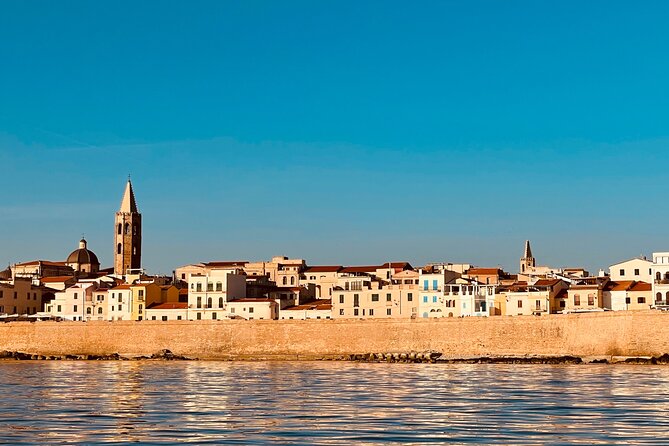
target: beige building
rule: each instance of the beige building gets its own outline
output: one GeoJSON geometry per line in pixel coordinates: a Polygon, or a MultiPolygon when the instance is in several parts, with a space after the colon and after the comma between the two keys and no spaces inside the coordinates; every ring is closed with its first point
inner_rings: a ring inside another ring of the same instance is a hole
{"type": "Polygon", "coordinates": [[[539,279],[532,284],[528,284],[524,282],[520,282],[508,287],[502,287],[498,292],[500,296],[497,300],[497,304],[502,304],[502,299],[504,300],[503,304],[499,308],[502,315],[537,315],[554,313],[562,309],[560,306],[564,299],[559,301],[555,298],[561,295],[561,291],[566,289],[567,285],[564,281],[557,279],[539,279]]]}
{"type": "Polygon", "coordinates": [[[599,311],[603,310],[603,292],[609,277],[594,277],[585,277],[568,288],[566,295],[562,294],[556,297],[556,302],[560,312],[576,312],[599,311]]]}
{"type": "Polygon", "coordinates": [[[225,318],[227,314],[233,312],[228,307],[228,302],[246,297],[246,275],[238,273],[238,268],[230,268],[226,269],[211,269],[205,274],[191,274],[188,286],[189,290],[188,299],[189,320],[213,320],[225,318]]]}
{"type": "Polygon", "coordinates": [[[42,302],[43,288],[39,286],[35,286],[30,279],[24,279],[18,278],[12,281],[0,282],[0,315],[33,315],[42,311],[42,302]]]}
{"type": "Polygon", "coordinates": [[[301,274],[306,267],[306,262],[302,259],[293,259],[283,256],[275,256],[268,262],[250,262],[245,264],[244,270],[249,276],[260,275],[267,275],[271,281],[275,282],[277,286],[290,287],[298,286],[301,274]]]}
{"type": "Polygon", "coordinates": [[[300,283],[306,285],[312,284],[315,291],[313,296],[317,299],[331,299],[333,289],[337,286],[338,278],[343,266],[336,265],[338,266],[315,266],[307,267],[303,272],[300,278],[300,283]]]}
{"type": "Polygon", "coordinates": [[[228,302],[227,307],[227,313],[224,314],[228,318],[239,318],[249,320],[257,319],[262,320],[271,320],[278,319],[279,306],[276,301],[272,299],[256,298],[240,298],[228,302]]]}
{"type": "Polygon", "coordinates": [[[653,279],[653,262],[643,257],[637,257],[614,264],[609,267],[609,273],[611,280],[616,282],[623,281],[632,281],[652,283],[653,279]]]}
{"type": "Polygon", "coordinates": [[[148,307],[146,311],[146,320],[157,320],[161,321],[182,320],[188,320],[188,302],[167,302],[165,303],[153,304],[148,307]]]}
{"type": "Polygon", "coordinates": [[[609,281],[605,286],[603,292],[603,308],[609,309],[615,311],[625,311],[646,310],[650,309],[653,303],[652,294],[652,285],[646,282],[626,281],[609,281]]]}
{"type": "Polygon", "coordinates": [[[40,279],[45,277],[64,276],[74,276],[74,270],[63,262],[55,262],[43,260],[36,260],[28,262],[14,264],[11,268],[12,272],[12,278],[23,278],[40,279]]]}

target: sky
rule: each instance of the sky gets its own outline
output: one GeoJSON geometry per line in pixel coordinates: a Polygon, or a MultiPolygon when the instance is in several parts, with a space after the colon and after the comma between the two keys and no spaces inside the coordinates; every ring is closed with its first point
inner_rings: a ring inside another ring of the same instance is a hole
{"type": "Polygon", "coordinates": [[[288,1],[77,1],[59,2],[26,0],[1,2],[0,20],[0,265],[37,259],[64,260],[84,235],[104,266],[112,266],[114,212],[118,209],[127,177],[130,173],[143,219],[143,265],[150,273],[170,273],[175,267],[196,261],[268,259],[275,255],[305,258],[309,264],[373,264],[404,259],[417,266],[429,262],[464,262],[516,271],[525,240],[530,238],[538,265],[583,266],[594,272],[623,259],[669,249],[668,175],[669,41],[669,2],[548,1],[288,1]]]}

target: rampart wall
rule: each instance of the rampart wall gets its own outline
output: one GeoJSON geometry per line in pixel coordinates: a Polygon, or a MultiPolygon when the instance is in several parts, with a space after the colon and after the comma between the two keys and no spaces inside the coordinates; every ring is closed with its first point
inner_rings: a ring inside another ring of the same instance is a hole
{"type": "Polygon", "coordinates": [[[669,313],[654,311],[559,315],[476,318],[398,320],[355,320],[205,321],[77,322],[26,322],[0,323],[0,350],[17,351],[42,355],[105,355],[115,353],[123,355],[149,355],[167,348],[175,354],[202,359],[317,359],[359,353],[409,352],[439,351],[446,357],[503,356],[529,355],[546,356],[572,355],[577,356],[648,356],[669,353],[669,313]]]}

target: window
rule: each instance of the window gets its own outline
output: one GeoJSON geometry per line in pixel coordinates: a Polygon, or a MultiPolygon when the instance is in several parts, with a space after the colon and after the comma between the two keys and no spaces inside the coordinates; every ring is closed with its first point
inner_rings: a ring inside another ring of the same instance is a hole
{"type": "Polygon", "coordinates": [[[139,290],[138,292],[138,296],[140,299],[144,297],[144,290],[139,290]]]}
{"type": "Polygon", "coordinates": [[[57,312],[61,312],[62,310],[62,309],[61,305],[58,305],[57,308],[57,312]]]}
{"type": "Polygon", "coordinates": [[[214,284],[212,283],[207,283],[207,291],[210,292],[214,290],[214,284]]]}
{"type": "Polygon", "coordinates": [[[656,295],[656,302],[658,302],[662,300],[662,295],[659,291],[656,295]]]}
{"type": "Polygon", "coordinates": [[[119,243],[117,245],[117,254],[121,254],[122,252],[122,245],[123,244],[119,243]]]}
{"type": "Polygon", "coordinates": [[[212,308],[212,299],[210,296],[207,300],[207,308],[212,308]]]}
{"type": "Polygon", "coordinates": [[[560,308],[565,308],[566,302],[563,300],[561,300],[560,303],[560,308]]]}
{"type": "Polygon", "coordinates": [[[594,306],[595,297],[594,294],[588,294],[588,305],[590,306],[594,306]]]}
{"type": "Polygon", "coordinates": [[[295,285],[295,278],[293,275],[290,280],[291,284],[291,285],[295,285]]]}
{"type": "Polygon", "coordinates": [[[354,301],[353,306],[355,307],[359,307],[359,294],[354,294],[354,301]]]}
{"type": "Polygon", "coordinates": [[[580,296],[581,295],[575,294],[573,298],[574,300],[574,304],[575,306],[579,306],[580,304],[580,296]]]}
{"type": "Polygon", "coordinates": [[[424,288],[424,290],[428,290],[429,288],[429,280],[424,280],[423,290],[424,288]]]}
{"type": "Polygon", "coordinates": [[[407,301],[411,302],[413,299],[412,293],[408,293],[407,296],[407,301]]]}
{"type": "Polygon", "coordinates": [[[197,302],[196,306],[197,308],[201,308],[202,306],[202,297],[200,296],[197,297],[197,302]]]}
{"type": "Polygon", "coordinates": [[[340,295],[339,298],[339,302],[340,304],[344,304],[345,299],[344,295],[340,295]]]}
{"type": "Polygon", "coordinates": [[[113,312],[115,308],[114,306],[111,306],[111,311],[113,312]]]}
{"type": "Polygon", "coordinates": [[[121,305],[118,306],[118,311],[123,311],[123,306],[121,305]]]}
{"type": "Polygon", "coordinates": [[[541,300],[536,300],[535,303],[535,309],[537,310],[541,310],[541,300]]]}
{"type": "Polygon", "coordinates": [[[645,297],[638,297],[637,299],[637,303],[642,304],[644,304],[646,302],[645,297]]]}
{"type": "Polygon", "coordinates": [[[232,307],[230,310],[231,313],[235,313],[235,307],[232,307]]]}
{"type": "Polygon", "coordinates": [[[152,318],[152,320],[156,320],[156,316],[152,316],[151,320],[152,318]]]}
{"type": "Polygon", "coordinates": [[[79,306],[75,305],[73,307],[73,312],[77,312],[78,311],[78,307],[79,306]]]}
{"type": "Polygon", "coordinates": [[[101,307],[99,307],[97,312],[98,314],[102,314],[103,312],[103,308],[101,307]]]}
{"type": "Polygon", "coordinates": [[[634,274],[635,276],[639,276],[640,274],[640,270],[638,269],[634,269],[634,274]]]}
{"type": "Polygon", "coordinates": [[[438,288],[438,280],[433,280],[433,290],[437,290],[438,288]]]}
{"type": "Polygon", "coordinates": [[[254,309],[253,307],[249,307],[249,308],[248,312],[250,313],[254,313],[254,309]]]}
{"type": "Polygon", "coordinates": [[[222,291],[222,284],[221,282],[217,282],[216,285],[216,291],[222,291]]]}
{"type": "Polygon", "coordinates": [[[202,283],[199,283],[199,281],[196,285],[196,291],[198,292],[202,292],[202,283]]]}
{"type": "Polygon", "coordinates": [[[626,304],[630,304],[631,303],[631,299],[630,297],[626,297],[625,302],[626,304]]]}
{"type": "Polygon", "coordinates": [[[287,285],[287,278],[285,275],[283,278],[283,285],[287,285]]]}
{"type": "Polygon", "coordinates": [[[125,223],[124,228],[124,233],[127,234],[125,235],[130,234],[130,225],[129,223],[125,223]]]}
{"type": "Polygon", "coordinates": [[[218,306],[219,308],[223,308],[223,304],[224,302],[223,297],[219,297],[218,306]]]}
{"type": "Polygon", "coordinates": [[[378,302],[379,300],[379,294],[372,294],[371,297],[371,301],[374,302],[378,302]]]}
{"type": "Polygon", "coordinates": [[[118,223],[117,228],[117,234],[119,234],[119,236],[122,232],[122,224],[120,223],[118,223]]]}
{"type": "Polygon", "coordinates": [[[123,302],[123,298],[121,293],[119,293],[118,300],[119,303],[122,303],[123,302]]]}
{"type": "Polygon", "coordinates": [[[168,320],[168,316],[162,316],[162,321],[166,321],[168,320]]]}
{"type": "Polygon", "coordinates": [[[86,313],[90,315],[92,312],[92,310],[89,306],[86,311],[86,313]]]}
{"type": "Polygon", "coordinates": [[[178,320],[182,320],[182,316],[179,315],[179,317],[178,315],[176,319],[178,320]]]}
{"type": "Polygon", "coordinates": [[[354,316],[358,316],[359,315],[359,311],[356,307],[354,310],[354,316]]]}
{"type": "Polygon", "coordinates": [[[428,303],[428,296],[423,296],[423,303],[428,303]]]}
{"type": "Polygon", "coordinates": [[[185,273],[182,273],[181,275],[181,279],[184,280],[186,279],[186,277],[185,273]]]}
{"type": "MultiPolygon", "coordinates": [[[[16,299],[17,299],[17,294],[16,290],[13,294],[13,298],[16,299]]],[[[74,297],[76,300],[77,296],[77,293],[75,293],[74,297]]]]}
{"type": "Polygon", "coordinates": [[[624,269],[620,269],[619,274],[620,276],[624,276],[625,275],[625,271],[624,269]]]}
{"type": "Polygon", "coordinates": [[[518,308],[522,308],[523,306],[523,302],[522,300],[518,300],[517,302],[517,306],[518,308]]]}
{"type": "Polygon", "coordinates": [[[432,302],[435,303],[437,303],[437,296],[433,296],[432,302]]]}
{"type": "Polygon", "coordinates": [[[372,316],[374,315],[374,310],[372,309],[369,310],[369,315],[372,316]]]}
{"type": "Polygon", "coordinates": [[[392,308],[387,308],[387,316],[391,316],[392,314],[392,308]]]}
{"type": "Polygon", "coordinates": [[[217,314],[216,312],[212,312],[212,320],[216,320],[217,318],[217,314]]]}
{"type": "Polygon", "coordinates": [[[202,314],[198,312],[196,315],[196,319],[199,320],[201,320],[202,319],[201,315],[202,314]]]}
{"type": "Polygon", "coordinates": [[[344,316],[344,309],[340,309],[339,311],[339,315],[342,316],[344,316]]]}
{"type": "Polygon", "coordinates": [[[392,295],[391,293],[387,293],[386,297],[386,301],[388,302],[392,301],[392,295]]]}

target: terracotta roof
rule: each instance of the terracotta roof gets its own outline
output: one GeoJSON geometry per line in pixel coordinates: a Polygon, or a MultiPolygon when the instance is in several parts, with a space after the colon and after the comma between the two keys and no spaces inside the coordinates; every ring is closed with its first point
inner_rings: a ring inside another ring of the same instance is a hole
{"type": "Polygon", "coordinates": [[[385,269],[388,268],[400,268],[402,269],[407,268],[411,269],[412,267],[409,262],[386,262],[380,267],[385,269]]]}
{"type": "Polygon", "coordinates": [[[549,287],[557,285],[562,280],[558,279],[540,279],[532,286],[543,287],[549,287]]]}
{"type": "Polygon", "coordinates": [[[36,265],[40,263],[44,265],[51,266],[67,266],[65,262],[57,262],[42,260],[35,260],[37,261],[32,261],[21,263],[17,263],[16,266],[27,266],[36,265]]]}
{"type": "Polygon", "coordinates": [[[117,290],[130,290],[132,285],[128,284],[121,284],[123,285],[119,285],[112,289],[117,290]]]}
{"type": "Polygon", "coordinates": [[[332,304],[330,299],[320,299],[311,302],[296,306],[286,308],[280,311],[294,311],[315,310],[332,310],[332,304]]]}
{"type": "Polygon", "coordinates": [[[568,296],[568,292],[566,289],[562,289],[555,297],[557,299],[566,299],[568,296]]]}
{"type": "Polygon", "coordinates": [[[635,281],[619,281],[617,282],[611,281],[606,284],[605,290],[610,291],[628,291],[633,286],[634,282],[635,281]]]}
{"type": "Polygon", "coordinates": [[[499,275],[502,271],[498,268],[469,268],[465,273],[465,274],[472,275],[499,275]]]}
{"type": "Polygon", "coordinates": [[[643,282],[636,282],[630,289],[630,291],[640,292],[645,291],[651,291],[653,286],[649,283],[643,282]]]}
{"type": "Polygon", "coordinates": [[[179,290],[179,294],[182,295],[188,295],[188,290],[187,288],[183,288],[179,290]]]}
{"type": "Polygon", "coordinates": [[[308,267],[305,271],[305,273],[314,272],[312,273],[325,272],[336,272],[340,271],[343,267],[344,266],[338,265],[336,266],[314,266],[308,267]]]}
{"type": "Polygon", "coordinates": [[[147,309],[154,310],[159,310],[182,309],[187,309],[188,307],[188,303],[175,302],[173,303],[169,303],[153,304],[147,307],[147,309]]]}
{"type": "Polygon", "coordinates": [[[52,277],[46,277],[39,280],[44,283],[53,283],[64,282],[69,280],[73,280],[75,278],[72,276],[56,276],[52,277]]]}
{"type": "Polygon", "coordinates": [[[340,271],[343,273],[366,273],[375,272],[382,267],[378,266],[347,266],[349,267],[345,267],[340,271]]]}

